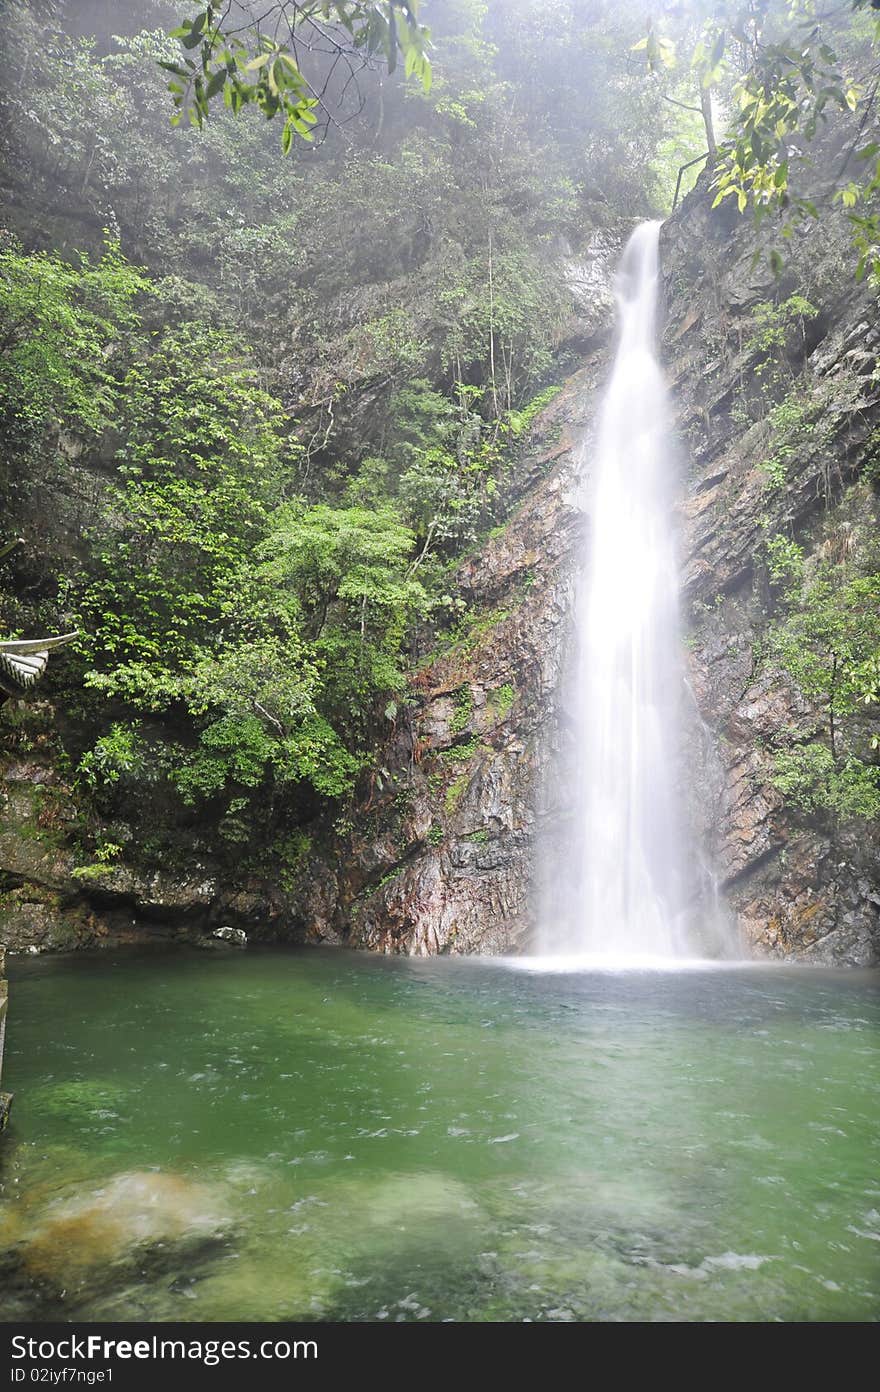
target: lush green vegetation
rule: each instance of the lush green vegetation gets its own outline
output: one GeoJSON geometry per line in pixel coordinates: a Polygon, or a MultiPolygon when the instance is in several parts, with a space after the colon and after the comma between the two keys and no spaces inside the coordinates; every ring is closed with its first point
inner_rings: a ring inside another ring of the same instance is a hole
{"type": "Polygon", "coordinates": [[[0,253],[0,421],[5,451],[24,462],[32,451],[38,448],[51,424],[63,421],[70,430],[96,434],[112,423],[120,403],[121,385],[116,358],[117,341],[137,322],[135,298],[151,289],[146,279],[125,261],[116,242],[108,242],[101,259],[93,264],[82,252],[74,265],[47,253],[26,254],[15,239],[6,233],[0,253]]]}
{"type": "Polygon", "coordinates": [[[880,815],[880,768],[876,764],[878,691],[880,664],[880,560],[873,534],[870,465],[863,467],[864,481],[846,493],[840,473],[831,478],[840,443],[834,441],[835,404],[846,398],[803,370],[810,326],[820,313],[809,299],[797,292],[775,301],[760,301],[751,312],[741,345],[749,370],[743,375],[741,394],[748,404],[740,419],[764,431],[757,467],[762,479],[762,539],[755,555],[758,604],[764,603],[766,625],[756,641],[756,675],[790,682],[802,717],[798,725],[776,731],[770,741],[773,758],[773,782],[796,815],[827,822],[871,821],[880,815]],[[796,540],[790,524],[790,492],[805,468],[815,467],[823,490],[821,515],[807,526],[811,535],[796,540]]]}
{"type": "Polygon", "coordinates": [[[768,573],[776,592],[776,615],[761,643],[760,662],[783,670],[819,717],[820,729],[780,731],[774,758],[776,786],[799,812],[847,820],[880,817],[880,770],[873,758],[879,743],[875,715],[880,693],[880,575],[876,545],[869,542],[832,560],[820,554],[808,562],[800,545],[783,535],[775,535],[767,540],[768,573]]]}
{"type": "MultiPolygon", "coordinates": [[[[875,203],[880,184],[880,148],[871,126],[880,78],[880,27],[875,0],[851,0],[832,6],[817,5],[811,0],[788,0],[784,5],[752,0],[699,0],[686,6],[673,6],[648,22],[647,31],[635,47],[652,78],[664,88],[668,99],[685,103],[702,118],[705,157],[712,172],[716,206],[732,198],[741,214],[750,209],[759,224],[772,216],[784,245],[803,218],[818,219],[831,199],[842,205],[851,224],[857,276],[880,275],[880,218],[875,203]],[[833,148],[835,171],[821,195],[809,187],[812,145],[823,141],[828,114],[842,111],[851,118],[850,128],[833,148]],[[726,129],[716,136],[719,115],[726,129]]],[[[779,245],[769,245],[769,257],[778,274],[785,260],[779,245]]]]}
{"type": "MultiPolygon", "coordinates": [[[[283,849],[316,814],[338,816],[401,712],[418,653],[471,649],[508,610],[469,613],[453,579],[456,562],[507,518],[519,443],[579,353],[565,264],[598,230],[669,208],[680,165],[700,152],[707,91],[731,101],[751,61],[766,60],[711,4],[678,37],[678,68],[660,34],[643,44],[643,17],[609,1],[435,0],[431,5],[307,3],[288,7],[303,25],[332,23],[327,51],[228,26],[215,5],[182,15],[179,0],[150,0],[106,6],[62,0],[2,0],[4,31],[17,59],[0,96],[7,152],[2,174],[8,225],[0,241],[0,434],[7,533],[29,544],[2,560],[3,625],[12,632],[75,626],[82,631],[74,651],[52,667],[47,689],[63,712],[55,757],[75,788],[98,865],[121,853],[125,821],[141,820],[139,844],[164,854],[187,817],[208,846],[258,856],[267,844],[283,849]]],[[[764,469],[769,494],[784,492],[792,451],[812,430],[811,413],[792,391],[788,361],[817,310],[801,295],[756,309],[750,352],[771,434],[764,469]]],[[[788,553],[767,546],[773,582],[786,615],[775,636],[785,662],[812,642],[796,625],[819,592],[788,553]]],[[[867,757],[857,735],[857,700],[838,666],[832,699],[791,666],[805,693],[834,710],[834,777],[867,757]]],[[[507,684],[490,695],[489,710],[503,722],[518,696],[507,684]]],[[[456,700],[455,730],[467,735],[473,699],[464,687],[456,700]]],[[[870,637],[847,662],[867,673],[873,660],[870,637]]],[[[848,10],[839,48],[844,60],[854,53],[848,10]]],[[[472,739],[450,751],[453,764],[479,747],[472,739]]],[[[719,141],[720,178],[733,157],[719,141]]]]}
{"type": "Polygon", "coordinates": [[[129,301],[139,291],[155,304],[163,292],[110,249],[98,265],[68,266],[56,256],[6,255],[3,312],[14,326],[36,302],[45,331],[34,347],[13,341],[5,359],[9,407],[31,436],[53,424],[79,432],[80,446],[96,448],[111,421],[118,444],[95,504],[78,570],[62,579],[57,601],[83,632],[77,648],[87,695],[84,712],[93,724],[105,708],[123,714],[79,757],[78,776],[105,811],[120,807],[145,785],[164,779],[189,803],[228,796],[241,813],[243,790],[307,783],[321,795],[335,799],[350,789],[367,756],[371,716],[378,699],[404,686],[403,644],[413,622],[431,609],[428,593],[415,574],[416,536],[392,502],[334,506],[285,496],[304,447],[284,434],[285,415],[279,402],[260,386],[251,354],[231,332],[196,321],[149,331],[129,301]],[[63,352],[65,333],[78,351],[74,359],[63,352]]]}
{"type": "MultiPolygon", "coordinates": [[[[669,192],[659,145],[675,136],[678,118],[628,67],[638,22],[602,0],[548,14],[533,0],[493,8],[476,0],[443,0],[430,6],[430,48],[413,5],[298,5],[302,23],[335,22],[334,54],[356,74],[344,91],[329,51],[283,49],[246,26],[234,35],[216,7],[183,15],[171,0],[115,6],[111,34],[100,5],[6,1],[2,18],[18,62],[0,98],[12,159],[2,169],[10,223],[0,254],[0,378],[9,534],[22,533],[29,545],[3,561],[4,625],[11,631],[77,626],[82,636],[48,679],[62,712],[56,756],[77,792],[96,865],[110,865],[136,821],[138,844],[162,857],[188,817],[206,845],[255,856],[322,810],[338,815],[403,704],[419,631],[450,628],[470,641],[482,621],[467,613],[450,573],[458,558],[506,517],[518,444],[566,370],[569,317],[564,257],[617,216],[649,213],[669,192]]],[[[501,719],[514,698],[505,687],[496,698],[501,719]]]]}

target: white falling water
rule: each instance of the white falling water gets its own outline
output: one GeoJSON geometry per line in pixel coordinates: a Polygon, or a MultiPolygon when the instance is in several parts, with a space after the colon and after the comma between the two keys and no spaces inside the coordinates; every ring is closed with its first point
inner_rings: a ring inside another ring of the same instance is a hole
{"type": "Polygon", "coordinates": [[[585,470],[583,506],[589,517],[587,561],[578,599],[578,663],[574,717],[579,755],[576,762],[577,840],[567,886],[563,952],[620,958],[675,958],[688,954],[682,818],[678,803],[681,675],[677,569],[671,513],[674,475],[666,388],[655,351],[659,221],[637,227],[623,253],[616,284],[620,340],[601,410],[597,451],[585,470]]]}

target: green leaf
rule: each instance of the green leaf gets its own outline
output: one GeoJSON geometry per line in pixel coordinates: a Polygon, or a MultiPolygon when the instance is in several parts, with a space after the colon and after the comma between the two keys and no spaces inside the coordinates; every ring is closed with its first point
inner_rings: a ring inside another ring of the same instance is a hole
{"type": "Polygon", "coordinates": [[[210,100],[218,94],[224,86],[228,75],[225,68],[221,68],[211,75],[205,90],[205,95],[206,101],[210,100]]]}

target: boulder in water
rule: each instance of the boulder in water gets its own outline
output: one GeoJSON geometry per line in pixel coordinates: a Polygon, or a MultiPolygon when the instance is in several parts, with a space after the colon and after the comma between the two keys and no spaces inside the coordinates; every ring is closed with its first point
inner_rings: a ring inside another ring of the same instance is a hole
{"type": "Polygon", "coordinates": [[[248,941],[247,936],[244,930],[227,926],[223,926],[213,931],[212,935],[214,938],[242,948],[246,947],[248,941]]]}
{"type": "Polygon", "coordinates": [[[231,1220],[223,1197],[215,1191],[178,1175],[147,1171],[134,1171],[117,1175],[102,1187],[85,1189],[45,1210],[19,1249],[22,1264],[32,1277],[66,1280],[70,1275],[116,1262],[144,1244],[170,1243],[221,1236],[231,1220]]]}

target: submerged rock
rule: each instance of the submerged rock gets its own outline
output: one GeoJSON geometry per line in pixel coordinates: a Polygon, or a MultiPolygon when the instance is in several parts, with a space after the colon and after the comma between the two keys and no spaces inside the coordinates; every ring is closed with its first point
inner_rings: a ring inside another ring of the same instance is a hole
{"type": "Polygon", "coordinates": [[[54,1202],[9,1215],[3,1231],[4,1249],[0,1257],[5,1318],[11,1318],[19,1308],[23,1317],[32,1317],[36,1307],[44,1318],[59,1317],[62,1311],[72,1312],[80,1302],[91,1303],[120,1284],[155,1278],[158,1272],[189,1270],[196,1264],[225,1252],[233,1224],[226,1194],[172,1173],[133,1171],[117,1175],[102,1186],[84,1186],[54,1202]]]}
{"type": "Polygon", "coordinates": [[[117,1259],[135,1245],[146,1242],[168,1241],[190,1236],[217,1233],[229,1224],[230,1215],[223,1201],[215,1191],[177,1175],[150,1171],[134,1171],[116,1176],[105,1185],[84,1190],[48,1208],[37,1221],[23,1247],[24,1264],[35,1274],[52,1275],[63,1269],[92,1266],[117,1259]]]}

